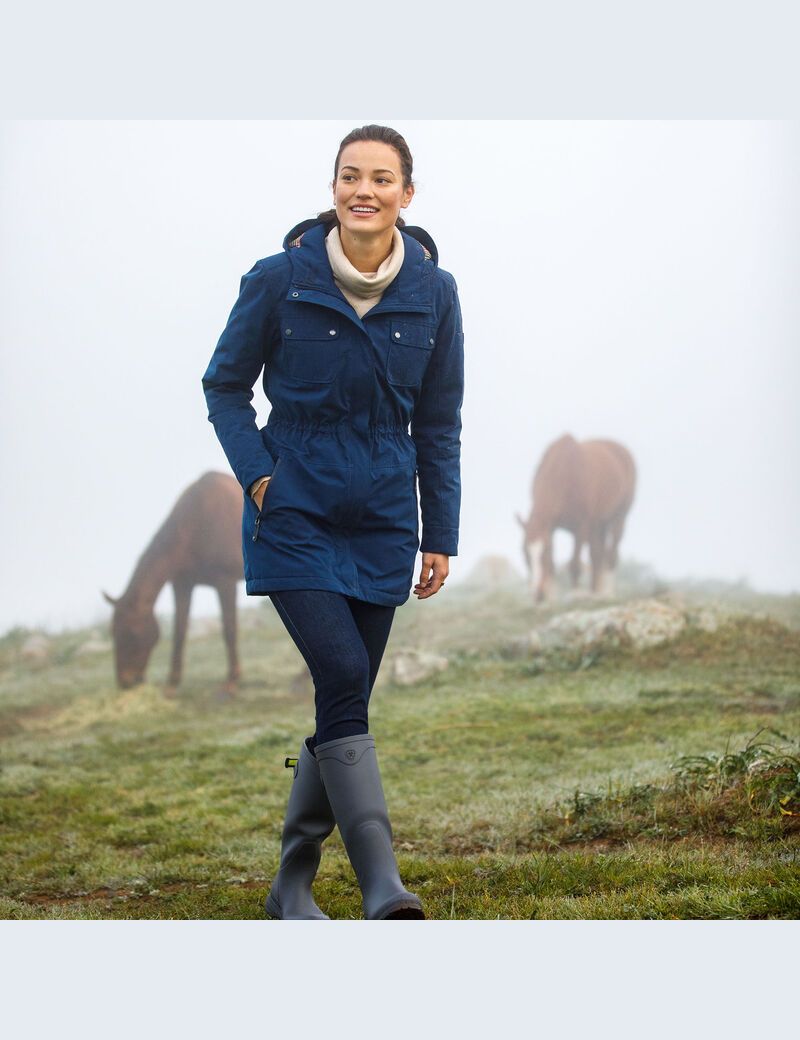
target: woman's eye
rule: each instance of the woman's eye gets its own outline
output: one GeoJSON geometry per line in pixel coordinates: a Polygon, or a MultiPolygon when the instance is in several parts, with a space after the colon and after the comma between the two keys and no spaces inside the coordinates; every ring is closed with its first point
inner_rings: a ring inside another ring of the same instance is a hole
{"type": "MultiPolygon", "coordinates": [[[[355,179],[354,175],[342,175],[340,179],[346,181],[350,180],[355,179]]],[[[392,183],[386,178],[381,178],[383,177],[375,179],[378,181],[384,183],[392,183]]]]}

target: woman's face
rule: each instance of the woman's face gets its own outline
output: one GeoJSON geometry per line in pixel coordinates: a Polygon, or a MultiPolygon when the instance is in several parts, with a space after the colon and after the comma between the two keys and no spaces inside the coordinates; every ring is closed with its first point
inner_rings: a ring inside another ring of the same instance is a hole
{"type": "Polygon", "coordinates": [[[337,178],[333,186],[335,207],[342,229],[355,233],[381,234],[394,226],[401,209],[408,206],[414,193],[413,185],[404,189],[399,156],[395,148],[383,142],[361,141],[351,143],[344,148],[340,157],[337,178]],[[363,207],[368,211],[360,212],[358,207],[363,207]]]}

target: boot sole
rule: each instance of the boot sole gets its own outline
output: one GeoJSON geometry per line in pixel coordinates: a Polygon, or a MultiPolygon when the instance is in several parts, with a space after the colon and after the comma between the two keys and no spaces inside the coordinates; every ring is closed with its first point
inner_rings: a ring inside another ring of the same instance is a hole
{"type": "Polygon", "coordinates": [[[379,912],[374,919],[425,919],[425,915],[419,900],[413,897],[406,896],[390,900],[380,908],[379,912]]]}

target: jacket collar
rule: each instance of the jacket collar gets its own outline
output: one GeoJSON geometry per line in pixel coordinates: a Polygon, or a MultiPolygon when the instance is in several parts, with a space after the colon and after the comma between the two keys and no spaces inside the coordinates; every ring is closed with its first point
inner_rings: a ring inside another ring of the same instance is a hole
{"type": "MultiPolygon", "coordinates": [[[[283,246],[292,262],[292,276],[286,299],[316,302],[341,310],[340,301],[350,312],[352,309],[335,282],[325,246],[326,225],[318,219],[309,219],[295,226],[284,238],[283,246]]],[[[387,287],[379,303],[367,312],[367,317],[375,312],[408,310],[426,312],[433,309],[433,276],[438,260],[438,253],[432,239],[423,229],[402,227],[402,231],[405,250],[403,263],[397,275],[387,287]]]]}

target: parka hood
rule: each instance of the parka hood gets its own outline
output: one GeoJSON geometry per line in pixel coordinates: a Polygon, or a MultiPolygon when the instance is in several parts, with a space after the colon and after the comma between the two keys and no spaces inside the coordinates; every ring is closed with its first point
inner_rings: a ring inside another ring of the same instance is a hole
{"type": "MultiPolygon", "coordinates": [[[[407,225],[400,228],[401,232],[419,242],[429,254],[434,266],[438,266],[438,250],[430,234],[421,227],[407,225]]],[[[309,218],[298,223],[287,233],[283,241],[283,247],[287,252],[300,237],[308,230],[313,227],[325,223],[318,218],[309,218]]]]}

